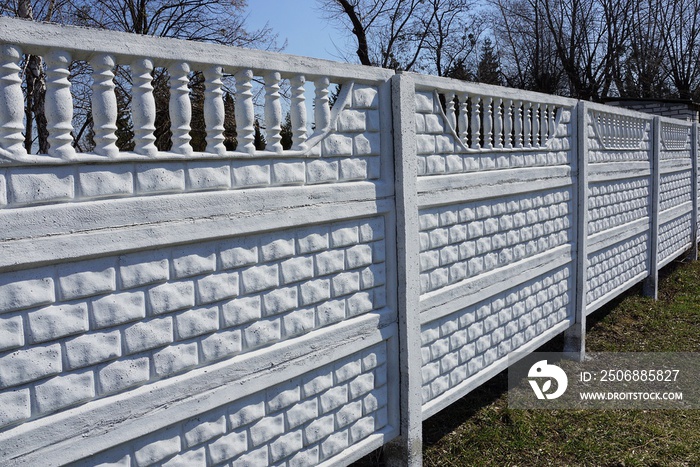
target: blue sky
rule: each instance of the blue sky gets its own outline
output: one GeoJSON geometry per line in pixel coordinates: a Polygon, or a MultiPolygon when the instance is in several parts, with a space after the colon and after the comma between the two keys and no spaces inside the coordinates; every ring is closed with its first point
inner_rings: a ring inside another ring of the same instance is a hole
{"type": "Polygon", "coordinates": [[[332,24],[324,17],[324,13],[320,10],[317,0],[249,0],[247,25],[248,29],[258,29],[266,23],[279,35],[279,42],[283,43],[287,39],[287,46],[283,52],[291,54],[339,61],[343,61],[343,53],[355,62],[354,46],[348,34],[340,31],[337,24],[332,24]]]}

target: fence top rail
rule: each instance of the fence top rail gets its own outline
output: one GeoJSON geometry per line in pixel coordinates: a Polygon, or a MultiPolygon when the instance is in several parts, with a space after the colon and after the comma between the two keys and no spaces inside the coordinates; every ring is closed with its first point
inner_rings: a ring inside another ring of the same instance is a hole
{"type": "MultiPolygon", "coordinates": [[[[586,109],[601,112],[605,112],[610,114],[635,118],[640,119],[645,119],[649,121],[654,119],[655,115],[634,110],[626,109],[626,108],[597,103],[586,101],[580,101],[586,105],[586,109]]],[[[673,119],[669,120],[679,122],[679,120],[673,119]]]]}
{"type": "Polygon", "coordinates": [[[116,31],[29,21],[21,19],[0,17],[0,43],[13,44],[26,48],[25,52],[40,52],[59,48],[73,53],[76,59],[87,59],[96,54],[109,54],[122,58],[147,57],[157,62],[187,62],[195,68],[199,66],[228,66],[238,69],[246,68],[265,71],[279,71],[283,74],[302,74],[309,77],[322,76],[332,79],[363,81],[368,82],[386,81],[395,74],[393,70],[265,51],[200,42],[140,35],[116,31]]]}
{"type": "Polygon", "coordinates": [[[441,93],[450,92],[459,92],[517,100],[531,101],[557,105],[564,107],[574,107],[578,101],[574,99],[530,91],[526,91],[519,89],[465,81],[449,78],[411,73],[409,73],[413,79],[417,89],[430,90],[436,90],[441,93]]]}
{"type": "Polygon", "coordinates": [[[665,116],[659,116],[660,123],[673,125],[681,127],[691,128],[693,126],[693,122],[676,118],[665,116]]]}

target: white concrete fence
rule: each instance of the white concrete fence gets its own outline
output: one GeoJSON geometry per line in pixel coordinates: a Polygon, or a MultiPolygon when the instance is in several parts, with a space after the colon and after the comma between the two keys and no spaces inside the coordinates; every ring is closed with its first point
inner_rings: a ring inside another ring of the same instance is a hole
{"type": "Polygon", "coordinates": [[[697,245],[697,126],[682,121],[536,93],[286,55],[0,18],[0,465],[316,465],[348,464],[384,444],[391,463],[418,465],[421,460],[421,422],[507,367],[510,353],[531,351],[564,331],[568,350],[579,356],[584,346],[586,316],[642,280],[647,294],[656,294],[657,270],[697,245]],[[50,152],[44,156],[24,151],[24,101],[20,75],[23,53],[45,58],[50,152]],[[73,148],[74,114],[69,65],[78,59],[90,65],[95,151],[81,154],[73,148]],[[160,153],[154,145],[155,104],[150,74],[154,67],[166,67],[170,74],[172,150],[160,153]],[[135,134],[134,152],[117,150],[114,66],[129,67],[132,79],[130,112],[135,134]],[[188,84],[189,71],[202,71],[205,79],[206,152],[194,152],[189,142],[191,111],[188,84]],[[235,77],[237,150],[224,148],[223,80],[235,77]],[[267,148],[256,152],[253,142],[255,112],[253,90],[262,81],[267,148]],[[287,151],[280,145],[283,104],[279,83],[288,83],[294,146],[287,151]],[[341,84],[335,104],[329,105],[330,84],[341,84]]]}

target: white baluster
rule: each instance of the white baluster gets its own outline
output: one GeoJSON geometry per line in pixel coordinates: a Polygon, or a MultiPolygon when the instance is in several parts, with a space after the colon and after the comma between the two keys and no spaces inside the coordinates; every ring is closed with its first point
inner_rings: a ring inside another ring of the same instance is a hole
{"type": "Polygon", "coordinates": [[[543,104],[540,111],[540,146],[544,147],[546,145],[548,138],[548,134],[547,114],[549,110],[549,106],[543,104]]]}
{"type": "Polygon", "coordinates": [[[21,69],[18,64],[23,52],[18,47],[11,45],[1,45],[0,86],[2,90],[0,94],[0,149],[9,153],[14,156],[26,156],[27,152],[24,145],[24,137],[22,133],[25,129],[23,122],[24,114],[24,99],[21,85],[22,81],[19,75],[21,69]]]}
{"type": "Polygon", "coordinates": [[[100,54],[90,61],[93,69],[92,100],[92,115],[95,146],[94,152],[99,155],[113,158],[118,155],[119,150],[116,144],[117,138],[116,134],[118,110],[115,89],[113,69],[116,63],[112,56],[105,54],[100,54]]]}
{"type": "Polygon", "coordinates": [[[330,125],[330,114],[329,97],[328,99],[330,82],[328,77],[322,77],[315,80],[314,84],[315,86],[315,114],[314,112],[315,120],[315,128],[317,132],[323,132],[328,130],[330,125]]]}
{"type": "Polygon", "coordinates": [[[532,147],[538,147],[540,143],[539,139],[540,121],[539,116],[540,104],[538,103],[532,107],[532,132],[531,130],[532,138],[532,147]]]}
{"type": "Polygon", "coordinates": [[[489,96],[482,99],[484,110],[484,127],[483,131],[484,141],[484,147],[488,149],[493,149],[494,145],[492,141],[493,133],[492,129],[493,127],[493,112],[492,108],[493,102],[493,98],[489,96]]]}
{"type": "Polygon", "coordinates": [[[523,130],[524,138],[524,143],[526,148],[532,148],[532,102],[526,102],[523,111],[523,116],[524,126],[523,130]]]}
{"type": "Polygon", "coordinates": [[[270,72],[265,77],[265,115],[267,150],[277,153],[281,153],[283,149],[281,142],[281,133],[282,113],[279,90],[280,90],[280,81],[281,77],[279,72],[270,72]]]}
{"type": "Polygon", "coordinates": [[[512,120],[513,116],[513,108],[512,110],[513,102],[512,98],[505,101],[505,111],[506,109],[504,120],[504,131],[505,147],[509,149],[513,148],[513,142],[512,138],[513,126],[512,120]]]}
{"type": "Polygon", "coordinates": [[[252,155],[255,153],[254,136],[255,130],[254,126],[255,118],[254,112],[252,87],[253,71],[249,69],[244,69],[235,74],[236,84],[236,101],[235,110],[238,146],[237,151],[244,152],[252,155]]]}
{"type": "Polygon", "coordinates": [[[549,129],[548,133],[550,138],[554,137],[556,133],[556,109],[555,105],[550,107],[549,118],[549,129]]]}
{"type": "Polygon", "coordinates": [[[223,98],[222,82],[223,70],[221,66],[211,66],[203,71],[205,82],[204,116],[206,131],[206,152],[222,155],[226,152],[224,132],[225,114],[225,110],[223,98]]]}
{"type": "Polygon", "coordinates": [[[292,149],[297,150],[305,150],[307,137],[307,116],[305,100],[305,76],[301,75],[296,75],[291,80],[291,91],[292,95],[291,100],[290,116],[292,127],[292,149]]]}
{"type": "Polygon", "coordinates": [[[132,65],[132,115],[133,127],[135,146],[134,151],[138,154],[155,157],[158,151],[154,143],[156,139],[154,135],[156,110],[155,101],[153,94],[152,78],[153,62],[148,59],[138,59],[132,65]]]}
{"type": "Polygon", "coordinates": [[[496,98],[494,105],[494,131],[493,129],[494,137],[494,147],[501,149],[504,147],[503,140],[503,114],[502,110],[503,98],[496,98]]]}
{"type": "Polygon", "coordinates": [[[460,101],[459,124],[460,133],[459,135],[464,145],[469,145],[468,138],[469,115],[468,110],[468,94],[465,93],[460,96],[460,101]]]}
{"type": "Polygon", "coordinates": [[[68,79],[71,57],[68,52],[55,50],[48,53],[46,57],[46,94],[45,111],[47,120],[49,151],[49,156],[65,159],[71,159],[75,157],[75,150],[72,144],[73,140],[72,133],[73,104],[70,89],[71,85],[68,79]]]}
{"type": "Polygon", "coordinates": [[[523,127],[523,102],[519,100],[515,104],[515,126],[514,130],[515,134],[515,146],[518,148],[523,148],[523,133],[522,135],[523,127]]]}
{"type": "Polygon", "coordinates": [[[453,93],[445,93],[446,107],[446,114],[448,122],[450,126],[455,131],[457,127],[455,108],[455,102],[454,104],[455,94],[453,93]]]}
{"type": "Polygon", "coordinates": [[[480,105],[481,97],[477,95],[472,95],[471,99],[472,105],[472,120],[471,124],[472,132],[472,149],[480,149],[481,146],[480,141],[481,117],[480,112],[480,105]]]}
{"type": "Polygon", "coordinates": [[[190,124],[192,115],[191,102],[189,96],[189,76],[190,68],[188,64],[184,62],[173,63],[169,68],[170,78],[170,91],[169,112],[171,123],[170,129],[172,134],[172,151],[178,154],[185,155],[191,155],[193,150],[190,144],[191,138],[190,134],[191,128],[190,124]]]}

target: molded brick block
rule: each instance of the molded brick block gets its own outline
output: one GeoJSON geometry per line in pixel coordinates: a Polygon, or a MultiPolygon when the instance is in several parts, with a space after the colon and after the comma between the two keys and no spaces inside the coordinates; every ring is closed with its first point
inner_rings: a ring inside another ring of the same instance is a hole
{"type": "Polygon", "coordinates": [[[333,373],[328,373],[326,374],[316,375],[312,374],[304,377],[302,383],[303,398],[309,398],[326,390],[333,386],[333,373]]]}
{"type": "Polygon", "coordinates": [[[371,87],[359,85],[355,85],[353,92],[353,98],[352,105],[354,108],[367,109],[373,109],[378,107],[379,101],[377,89],[371,87]]]}
{"type": "Polygon", "coordinates": [[[347,299],[347,305],[346,309],[347,313],[347,317],[353,317],[371,311],[374,307],[373,298],[372,300],[373,295],[371,291],[369,292],[365,292],[357,293],[353,295],[347,299]]]}
{"type": "Polygon", "coordinates": [[[96,295],[115,291],[116,287],[116,275],[114,265],[115,262],[113,258],[105,258],[103,259],[86,262],[75,263],[59,266],[58,271],[59,278],[58,283],[61,299],[68,300],[96,295]]]}
{"type": "Polygon", "coordinates": [[[111,332],[100,332],[87,334],[65,341],[65,360],[67,365],[67,369],[75,369],[102,362],[121,356],[121,336],[119,331],[116,330],[111,332]]]}
{"type": "Polygon", "coordinates": [[[323,459],[327,459],[339,453],[343,450],[348,447],[348,430],[343,430],[343,431],[335,433],[331,435],[321,443],[321,454],[323,459]]]}
{"type": "Polygon", "coordinates": [[[300,294],[300,301],[301,305],[307,305],[317,303],[326,300],[330,298],[330,280],[326,279],[318,279],[320,280],[309,281],[304,283],[299,286],[300,294]]]}
{"type": "Polygon", "coordinates": [[[341,321],[345,319],[345,300],[335,300],[320,304],[317,308],[317,317],[319,326],[326,326],[341,321]]]}
{"type": "Polygon", "coordinates": [[[204,447],[181,453],[161,464],[161,467],[195,467],[199,466],[203,467],[207,467],[206,455],[206,451],[204,447]]]}
{"type": "Polygon", "coordinates": [[[346,250],[345,256],[348,269],[354,269],[372,264],[372,246],[364,244],[362,245],[356,245],[346,250]]]}
{"type": "Polygon", "coordinates": [[[148,357],[132,357],[118,360],[101,367],[97,372],[98,383],[98,391],[100,395],[115,393],[148,381],[150,376],[149,361],[148,357]]]}
{"type": "Polygon", "coordinates": [[[287,288],[276,289],[262,295],[263,301],[263,316],[273,316],[294,309],[298,306],[298,295],[296,286],[287,288]]]}
{"type": "Polygon", "coordinates": [[[221,250],[220,257],[222,269],[229,269],[256,264],[258,261],[258,247],[251,241],[246,241],[245,243],[235,247],[221,250]]]}
{"type": "Polygon", "coordinates": [[[241,272],[242,292],[248,294],[276,287],[279,286],[278,267],[276,264],[268,266],[266,265],[254,266],[241,272]]]}
{"type": "Polygon", "coordinates": [[[322,276],[342,271],[344,270],[345,262],[345,254],[343,250],[329,250],[331,251],[326,251],[316,254],[315,258],[316,262],[316,270],[318,275],[322,276]]]}
{"type": "Polygon", "coordinates": [[[306,231],[298,233],[297,246],[297,250],[299,254],[305,254],[324,250],[328,248],[328,232],[322,232],[306,231]]]}
{"type": "Polygon", "coordinates": [[[219,329],[219,311],[217,306],[212,307],[206,307],[196,308],[179,313],[175,316],[175,320],[177,332],[177,339],[182,340],[201,335],[213,332],[219,329]]]}
{"type": "Polygon", "coordinates": [[[303,162],[289,163],[283,163],[279,162],[272,165],[272,183],[276,185],[297,185],[305,183],[305,166],[303,162]]]}
{"type": "Polygon", "coordinates": [[[323,157],[331,157],[352,156],[352,138],[344,135],[336,134],[330,134],[322,141],[322,153],[323,157]]]}
{"type": "Polygon", "coordinates": [[[165,253],[161,251],[155,251],[153,252],[124,255],[120,257],[120,271],[121,287],[124,289],[165,281],[169,279],[169,264],[168,259],[164,257],[165,253]]]}
{"type": "Polygon", "coordinates": [[[194,306],[195,302],[194,284],[188,280],[184,282],[168,283],[157,286],[148,291],[150,309],[150,313],[155,314],[159,314],[177,310],[194,306]]]}
{"type": "Polygon", "coordinates": [[[208,445],[209,458],[212,464],[218,464],[239,455],[247,450],[247,435],[245,431],[239,432],[234,432],[224,435],[208,445]]]}
{"type": "Polygon", "coordinates": [[[11,204],[32,204],[46,202],[68,201],[74,198],[74,169],[70,167],[52,167],[39,169],[33,168],[16,168],[9,171],[9,196],[11,204]]]}
{"type": "Polygon", "coordinates": [[[280,415],[266,417],[253,424],[249,429],[250,439],[254,447],[258,446],[270,440],[275,437],[284,433],[285,429],[284,414],[278,414],[280,415]]]}
{"type": "Polygon", "coordinates": [[[239,291],[238,276],[238,272],[232,273],[223,273],[207,276],[197,281],[198,304],[206,304],[237,296],[239,291]]]}
{"type": "Polygon", "coordinates": [[[359,291],[360,285],[360,274],[356,272],[348,272],[339,274],[332,279],[332,286],[333,296],[336,297],[350,294],[359,291]]]}
{"type": "Polygon", "coordinates": [[[161,461],[181,451],[181,440],[179,434],[179,430],[173,429],[168,429],[170,430],[153,433],[149,435],[141,442],[143,446],[135,449],[135,457],[136,465],[140,467],[152,464],[156,462],[161,461]]]}
{"type": "MultiPolygon", "coordinates": [[[[446,169],[446,161],[444,157],[440,155],[429,155],[426,160],[426,169],[429,174],[440,174],[445,173],[446,169]]],[[[439,139],[436,141],[439,142],[439,139]]]]}
{"type": "Polygon", "coordinates": [[[339,176],[340,180],[362,180],[367,179],[367,162],[365,159],[353,158],[345,158],[340,161],[339,176]]]}
{"type": "MultiPolygon", "coordinates": [[[[436,138],[436,148],[438,153],[442,154],[454,152],[455,144],[453,139],[451,136],[439,135],[436,138]]],[[[444,170],[447,171],[447,158],[444,158],[443,160],[445,164],[444,166],[444,170]]]]}
{"type": "Polygon", "coordinates": [[[377,156],[381,154],[381,142],[379,133],[367,133],[358,135],[353,138],[354,155],[357,157],[362,156],[377,156]]]}
{"type": "Polygon", "coordinates": [[[26,389],[11,390],[0,392],[0,428],[12,423],[29,418],[31,415],[30,390],[26,389]]]}
{"type": "Polygon", "coordinates": [[[329,414],[329,415],[318,418],[309,424],[304,430],[305,437],[308,444],[314,443],[324,438],[332,433],[335,429],[335,418],[333,414],[329,414]]]}
{"type": "Polygon", "coordinates": [[[315,328],[315,312],[313,308],[308,309],[302,309],[291,312],[282,317],[283,329],[283,335],[285,339],[307,333],[315,328]]]}
{"type": "Polygon", "coordinates": [[[187,368],[193,367],[198,364],[198,353],[197,342],[186,343],[173,345],[164,348],[158,351],[153,353],[153,366],[156,376],[163,377],[177,373],[187,368]]]}
{"type": "Polygon", "coordinates": [[[302,402],[292,407],[286,411],[287,423],[290,428],[295,428],[309,421],[317,418],[318,414],[318,402],[316,398],[311,400],[302,402]]]}
{"type": "Polygon", "coordinates": [[[349,383],[350,399],[353,400],[358,398],[368,393],[374,389],[374,373],[366,373],[358,376],[349,383]]]}
{"type": "Polygon", "coordinates": [[[109,295],[92,301],[92,314],[94,323],[97,328],[109,327],[128,322],[145,318],[145,301],[144,292],[128,292],[109,295]]]}
{"type": "Polygon", "coordinates": [[[62,337],[87,331],[89,327],[88,318],[88,309],[86,303],[77,303],[75,304],[62,304],[51,306],[34,311],[27,314],[28,325],[31,337],[34,343],[52,340],[62,337]]]}
{"type": "Polygon", "coordinates": [[[351,226],[353,227],[338,228],[331,230],[331,247],[336,248],[358,244],[359,240],[359,228],[355,226],[351,226]]]}
{"type": "Polygon", "coordinates": [[[367,437],[372,434],[375,430],[375,421],[374,417],[366,417],[353,424],[350,428],[351,443],[355,443],[367,437]]]}
{"type": "Polygon", "coordinates": [[[426,92],[416,92],[415,96],[416,112],[419,113],[432,113],[434,110],[434,106],[433,97],[432,93],[426,92]]]}
{"type": "Polygon", "coordinates": [[[314,274],[313,257],[309,256],[310,257],[301,257],[291,258],[282,262],[280,266],[281,270],[282,283],[287,284],[295,282],[299,282],[306,279],[312,278],[314,274]]]}
{"type": "Polygon", "coordinates": [[[265,417],[265,410],[264,393],[259,393],[252,397],[236,402],[234,406],[230,409],[229,418],[229,423],[232,430],[242,426],[250,424],[265,417]]]}
{"type": "Polygon", "coordinates": [[[0,352],[23,346],[25,341],[24,337],[22,317],[18,315],[12,316],[0,316],[0,352]]]}
{"type": "Polygon", "coordinates": [[[187,170],[187,185],[190,190],[199,190],[222,189],[231,188],[231,171],[228,162],[217,162],[207,161],[205,162],[189,162],[187,170]]]}
{"type": "Polygon", "coordinates": [[[335,371],[335,378],[336,384],[342,383],[352,378],[353,378],[361,373],[361,361],[357,360],[341,364],[335,371]]]}
{"type": "Polygon", "coordinates": [[[416,146],[417,154],[422,155],[428,155],[435,154],[436,147],[436,143],[435,136],[431,135],[420,135],[420,134],[416,136],[416,146]]]}
{"type": "Polygon", "coordinates": [[[138,193],[153,193],[176,192],[181,192],[185,190],[185,172],[183,163],[161,163],[156,166],[149,164],[136,164],[136,184],[138,193]]]}
{"type": "Polygon", "coordinates": [[[321,413],[324,414],[337,408],[347,403],[348,401],[348,388],[346,384],[341,386],[337,386],[332,388],[320,395],[319,402],[320,400],[321,413]]]}
{"type": "Polygon", "coordinates": [[[206,337],[200,341],[202,355],[202,359],[207,362],[215,361],[241,352],[241,334],[240,330],[232,330],[230,331],[221,331],[206,337]]]}
{"type": "Polygon", "coordinates": [[[133,176],[130,166],[111,166],[109,171],[99,168],[81,167],[78,174],[78,183],[80,196],[88,198],[98,198],[129,195],[133,194],[134,185],[133,176]]]}
{"type": "Polygon", "coordinates": [[[125,351],[129,354],[133,354],[145,350],[156,348],[173,342],[173,328],[172,317],[168,317],[158,318],[136,323],[126,327],[123,331],[124,337],[125,351]]]}
{"type": "Polygon", "coordinates": [[[57,376],[37,385],[35,389],[36,393],[36,406],[39,413],[44,414],[56,411],[60,409],[65,408],[80,402],[89,400],[95,397],[95,386],[94,375],[92,371],[68,374],[57,376]]]}
{"type": "Polygon", "coordinates": [[[303,448],[303,435],[301,430],[289,433],[288,433],[280,437],[271,443],[269,448],[270,450],[271,461],[276,462],[282,459],[290,456],[303,448]]]}
{"type": "Polygon", "coordinates": [[[233,167],[233,183],[234,187],[247,187],[266,186],[270,185],[270,164],[262,164],[240,163],[234,160],[233,167]]]}
{"type": "Polygon", "coordinates": [[[340,114],[337,121],[337,130],[340,132],[361,132],[365,131],[366,112],[355,110],[344,109],[340,114]]]}
{"type": "Polygon", "coordinates": [[[51,272],[46,269],[41,269],[18,272],[0,274],[0,313],[22,309],[51,303],[55,300],[54,285],[53,279],[49,276],[51,272]]]}
{"type": "Polygon", "coordinates": [[[268,454],[268,446],[266,445],[257,449],[250,451],[236,459],[232,463],[232,465],[251,466],[260,466],[269,465],[268,454]]]}
{"type": "Polygon", "coordinates": [[[345,405],[335,414],[336,418],[336,424],[339,429],[346,426],[349,424],[354,422],[362,417],[362,401],[356,401],[345,405]]]}
{"type": "Polygon", "coordinates": [[[313,160],[306,163],[306,182],[309,184],[325,183],[338,181],[339,166],[338,161],[313,160]]]}
{"type": "Polygon", "coordinates": [[[300,388],[298,384],[292,382],[269,389],[267,395],[268,413],[272,413],[277,412],[300,401],[300,388]]]}
{"type": "Polygon", "coordinates": [[[245,297],[232,300],[222,305],[222,312],[224,324],[227,327],[234,326],[256,320],[261,317],[261,300],[260,296],[254,296],[250,297],[245,297]]]}
{"type": "Polygon", "coordinates": [[[384,222],[383,218],[375,218],[366,221],[361,224],[359,228],[360,241],[364,243],[370,242],[374,240],[380,240],[384,238],[384,222]]]}
{"type": "Polygon", "coordinates": [[[288,467],[305,467],[311,465],[315,465],[319,463],[319,452],[320,450],[318,446],[312,446],[312,447],[299,452],[287,461],[288,467]]]}
{"type": "Polygon", "coordinates": [[[60,373],[62,369],[61,354],[60,344],[42,346],[35,346],[28,348],[20,349],[0,357],[0,389],[18,385],[27,382],[39,379],[46,376],[60,373]]]}
{"type": "Polygon", "coordinates": [[[293,256],[295,253],[295,242],[293,237],[286,235],[281,238],[279,235],[274,237],[268,237],[262,241],[261,254],[262,261],[272,261],[287,258],[293,256]]]}
{"type": "Polygon", "coordinates": [[[183,439],[185,448],[189,448],[201,444],[226,433],[226,416],[216,413],[213,415],[201,415],[188,420],[183,427],[184,435],[183,439]]]}
{"type": "Polygon", "coordinates": [[[216,256],[212,247],[187,247],[177,250],[173,253],[173,266],[175,278],[181,278],[213,272],[216,266],[216,256]]]}
{"type": "Polygon", "coordinates": [[[244,340],[246,349],[251,349],[281,340],[281,323],[279,319],[274,319],[272,320],[264,320],[258,321],[250,325],[243,329],[244,340]]]}

